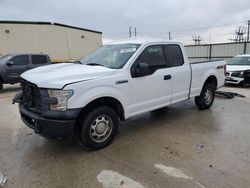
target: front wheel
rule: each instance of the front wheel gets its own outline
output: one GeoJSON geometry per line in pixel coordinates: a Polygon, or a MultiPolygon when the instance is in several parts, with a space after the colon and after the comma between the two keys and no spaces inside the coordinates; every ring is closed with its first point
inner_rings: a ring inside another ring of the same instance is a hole
{"type": "Polygon", "coordinates": [[[85,118],[80,119],[79,123],[81,128],[80,130],[79,139],[81,145],[90,150],[97,150],[105,147],[109,145],[113,140],[118,132],[119,120],[117,113],[111,108],[107,106],[102,106],[104,107],[99,107],[89,112],[85,118]]]}
{"type": "Polygon", "coordinates": [[[3,88],[3,83],[0,78],[0,90],[4,89],[3,88]]]}
{"type": "Polygon", "coordinates": [[[214,84],[210,83],[209,83],[205,85],[202,90],[200,96],[195,97],[195,103],[197,107],[201,110],[205,110],[210,108],[212,105],[214,101],[215,96],[215,92],[216,88],[214,84]]]}

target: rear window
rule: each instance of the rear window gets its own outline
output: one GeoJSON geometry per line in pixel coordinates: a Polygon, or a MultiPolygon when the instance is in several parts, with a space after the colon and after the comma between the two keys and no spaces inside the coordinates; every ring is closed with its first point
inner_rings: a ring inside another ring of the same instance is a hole
{"type": "Polygon", "coordinates": [[[32,55],[32,63],[35,64],[45,64],[49,61],[47,61],[47,57],[43,55],[32,55]]]}
{"type": "Polygon", "coordinates": [[[182,51],[179,45],[175,44],[168,44],[170,45],[165,45],[164,48],[167,60],[168,67],[171,67],[180,66],[184,64],[184,61],[182,51]]]}

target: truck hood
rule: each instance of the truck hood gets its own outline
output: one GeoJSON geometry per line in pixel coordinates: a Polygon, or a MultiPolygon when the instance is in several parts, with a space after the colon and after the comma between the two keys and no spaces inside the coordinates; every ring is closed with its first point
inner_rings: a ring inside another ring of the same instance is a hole
{"type": "Polygon", "coordinates": [[[241,71],[250,70],[250,65],[226,65],[226,71],[228,72],[241,71]]]}
{"type": "Polygon", "coordinates": [[[21,75],[21,79],[22,78],[37,85],[38,87],[43,88],[50,88],[61,89],[67,84],[84,81],[96,79],[107,76],[112,76],[115,72],[115,70],[113,69],[108,68],[100,66],[93,66],[77,64],[69,63],[64,63],[60,64],[57,64],[45,66],[37,68],[27,71],[21,75]]]}

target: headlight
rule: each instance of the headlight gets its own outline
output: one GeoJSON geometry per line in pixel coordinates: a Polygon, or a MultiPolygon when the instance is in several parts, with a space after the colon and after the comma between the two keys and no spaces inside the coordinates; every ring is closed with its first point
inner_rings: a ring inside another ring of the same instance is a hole
{"type": "Polygon", "coordinates": [[[73,94],[73,90],[48,90],[48,93],[51,98],[56,98],[57,100],[57,104],[51,104],[50,106],[50,110],[55,111],[63,111],[67,110],[67,104],[68,100],[73,94]]]}
{"type": "Polygon", "coordinates": [[[243,77],[244,75],[244,71],[241,71],[240,73],[240,77],[243,77]]]}

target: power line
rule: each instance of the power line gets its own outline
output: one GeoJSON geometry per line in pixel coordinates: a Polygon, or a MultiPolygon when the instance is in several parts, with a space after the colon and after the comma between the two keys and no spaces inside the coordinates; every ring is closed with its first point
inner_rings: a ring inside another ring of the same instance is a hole
{"type": "Polygon", "coordinates": [[[225,24],[211,26],[203,27],[198,27],[195,29],[190,29],[192,28],[188,29],[173,31],[176,33],[180,33],[190,31],[194,31],[205,30],[209,29],[222,27],[227,26],[233,26],[233,25],[245,23],[246,22],[238,22],[240,23],[225,24]]]}

